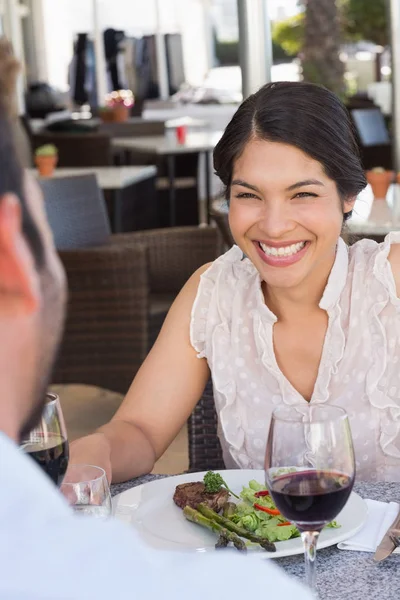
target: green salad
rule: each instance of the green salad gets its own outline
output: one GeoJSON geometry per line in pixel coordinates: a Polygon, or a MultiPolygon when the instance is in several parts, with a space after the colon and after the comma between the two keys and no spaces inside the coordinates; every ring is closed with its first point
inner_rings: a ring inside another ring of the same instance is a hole
{"type": "MultiPolygon", "coordinates": [[[[269,495],[258,495],[263,492],[267,492],[267,488],[263,485],[254,480],[251,480],[248,487],[243,487],[242,492],[240,494],[242,501],[236,505],[236,510],[230,517],[233,522],[263,538],[267,538],[272,542],[279,541],[283,541],[300,536],[300,532],[294,524],[288,522],[284,516],[280,514],[271,514],[262,510],[255,508],[254,505],[270,510],[272,512],[278,512],[271,496],[269,495]]],[[[336,528],[340,526],[335,520],[326,526],[330,528],[336,528]]]]}
{"type": "Polygon", "coordinates": [[[267,538],[272,542],[279,541],[284,541],[299,536],[300,534],[296,526],[292,523],[288,523],[286,518],[282,514],[273,515],[258,509],[254,508],[254,504],[277,512],[276,507],[270,495],[264,496],[256,496],[258,492],[266,491],[267,488],[253,480],[249,482],[249,487],[243,487],[240,497],[243,501],[237,504],[235,514],[230,518],[235,522],[246,529],[253,532],[262,537],[267,538]]]}

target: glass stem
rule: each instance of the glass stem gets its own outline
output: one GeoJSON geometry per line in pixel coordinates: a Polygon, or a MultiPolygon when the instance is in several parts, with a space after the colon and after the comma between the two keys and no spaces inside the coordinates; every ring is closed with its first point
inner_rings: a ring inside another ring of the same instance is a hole
{"type": "Polygon", "coordinates": [[[316,596],[316,551],[317,543],[319,535],[319,531],[304,531],[300,534],[303,542],[305,557],[305,575],[306,583],[308,586],[314,593],[316,596]]]}

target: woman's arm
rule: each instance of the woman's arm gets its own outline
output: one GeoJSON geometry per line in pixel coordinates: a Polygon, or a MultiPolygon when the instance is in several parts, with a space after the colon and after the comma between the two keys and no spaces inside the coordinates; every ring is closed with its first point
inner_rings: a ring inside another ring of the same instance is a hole
{"type": "Polygon", "coordinates": [[[206,264],[190,278],[172,305],[156,342],[137,374],[123,402],[112,420],[101,428],[94,434],[78,440],[71,445],[71,462],[87,462],[101,466],[106,469],[108,476],[112,473],[112,482],[120,482],[150,472],[156,460],[163,454],[187,420],[200,397],[209,376],[209,369],[205,359],[198,359],[190,341],[190,323],[192,307],[196,296],[201,274],[210,266],[206,264]]]}

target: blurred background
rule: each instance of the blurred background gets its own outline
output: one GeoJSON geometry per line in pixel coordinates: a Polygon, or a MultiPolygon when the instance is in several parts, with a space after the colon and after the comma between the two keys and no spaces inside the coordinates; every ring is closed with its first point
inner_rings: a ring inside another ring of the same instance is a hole
{"type": "MultiPolygon", "coordinates": [[[[63,107],[82,110],[102,105],[105,99],[97,94],[120,89],[131,89],[135,96],[136,112],[154,106],[156,99],[169,100],[172,108],[177,104],[237,104],[242,99],[242,81],[240,65],[239,21],[241,14],[237,0],[3,0],[0,4],[0,28],[13,42],[15,50],[24,61],[23,88],[20,110],[28,109],[32,116],[63,107]],[[83,87],[80,80],[82,73],[76,71],[76,63],[81,60],[83,53],[84,59],[83,87]],[[48,91],[48,107],[44,106],[45,87],[48,91]],[[42,90],[40,107],[38,88],[42,90]],[[55,104],[50,108],[50,94],[55,104]]],[[[272,81],[305,79],[325,84],[348,98],[358,96],[372,99],[388,117],[391,111],[391,62],[389,36],[389,19],[386,0],[268,0],[264,2],[267,15],[263,16],[259,0],[243,2],[249,11],[262,16],[271,33],[271,37],[258,52],[268,54],[270,77],[272,81]]],[[[247,21],[251,36],[251,22],[247,21]]]]}
{"type": "MultiPolygon", "coordinates": [[[[16,101],[17,141],[22,162],[38,178],[55,241],[68,276],[70,294],[65,335],[53,381],[63,404],[70,440],[94,430],[113,415],[135,374],[152,345],[170,305],[190,274],[228,249],[233,243],[220,183],[212,172],[212,151],[242,100],[268,81],[305,80],[324,85],[339,95],[348,107],[356,131],[365,170],[383,181],[388,202],[373,203],[375,192],[370,185],[357,203],[349,229],[353,234],[381,239],[388,231],[400,228],[395,199],[399,186],[390,185],[398,169],[400,108],[399,96],[400,74],[400,0],[0,0],[0,33],[8,38],[22,65],[16,101]]],[[[182,432],[155,469],[159,472],[180,472],[195,464],[199,448],[210,461],[210,431],[217,428],[210,384],[182,432]]]]}

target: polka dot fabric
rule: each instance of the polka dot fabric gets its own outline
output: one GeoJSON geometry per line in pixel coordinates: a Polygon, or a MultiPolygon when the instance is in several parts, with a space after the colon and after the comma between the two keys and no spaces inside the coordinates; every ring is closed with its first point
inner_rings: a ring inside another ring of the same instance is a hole
{"type": "MultiPolygon", "coordinates": [[[[310,403],[325,403],[343,407],[349,414],[355,449],[358,480],[400,481],[400,306],[390,265],[387,259],[391,244],[400,242],[400,232],[392,232],[381,245],[369,240],[362,240],[349,248],[339,239],[334,265],[319,306],[328,312],[329,321],[317,379],[310,403]]],[[[301,406],[305,401],[280,371],[273,351],[273,327],[278,318],[265,305],[259,273],[238,247],[234,247],[216,260],[202,276],[192,312],[191,327],[191,342],[199,357],[207,359],[212,373],[215,403],[219,419],[219,434],[227,468],[263,468],[266,439],[272,410],[281,403],[301,406]]]]}

